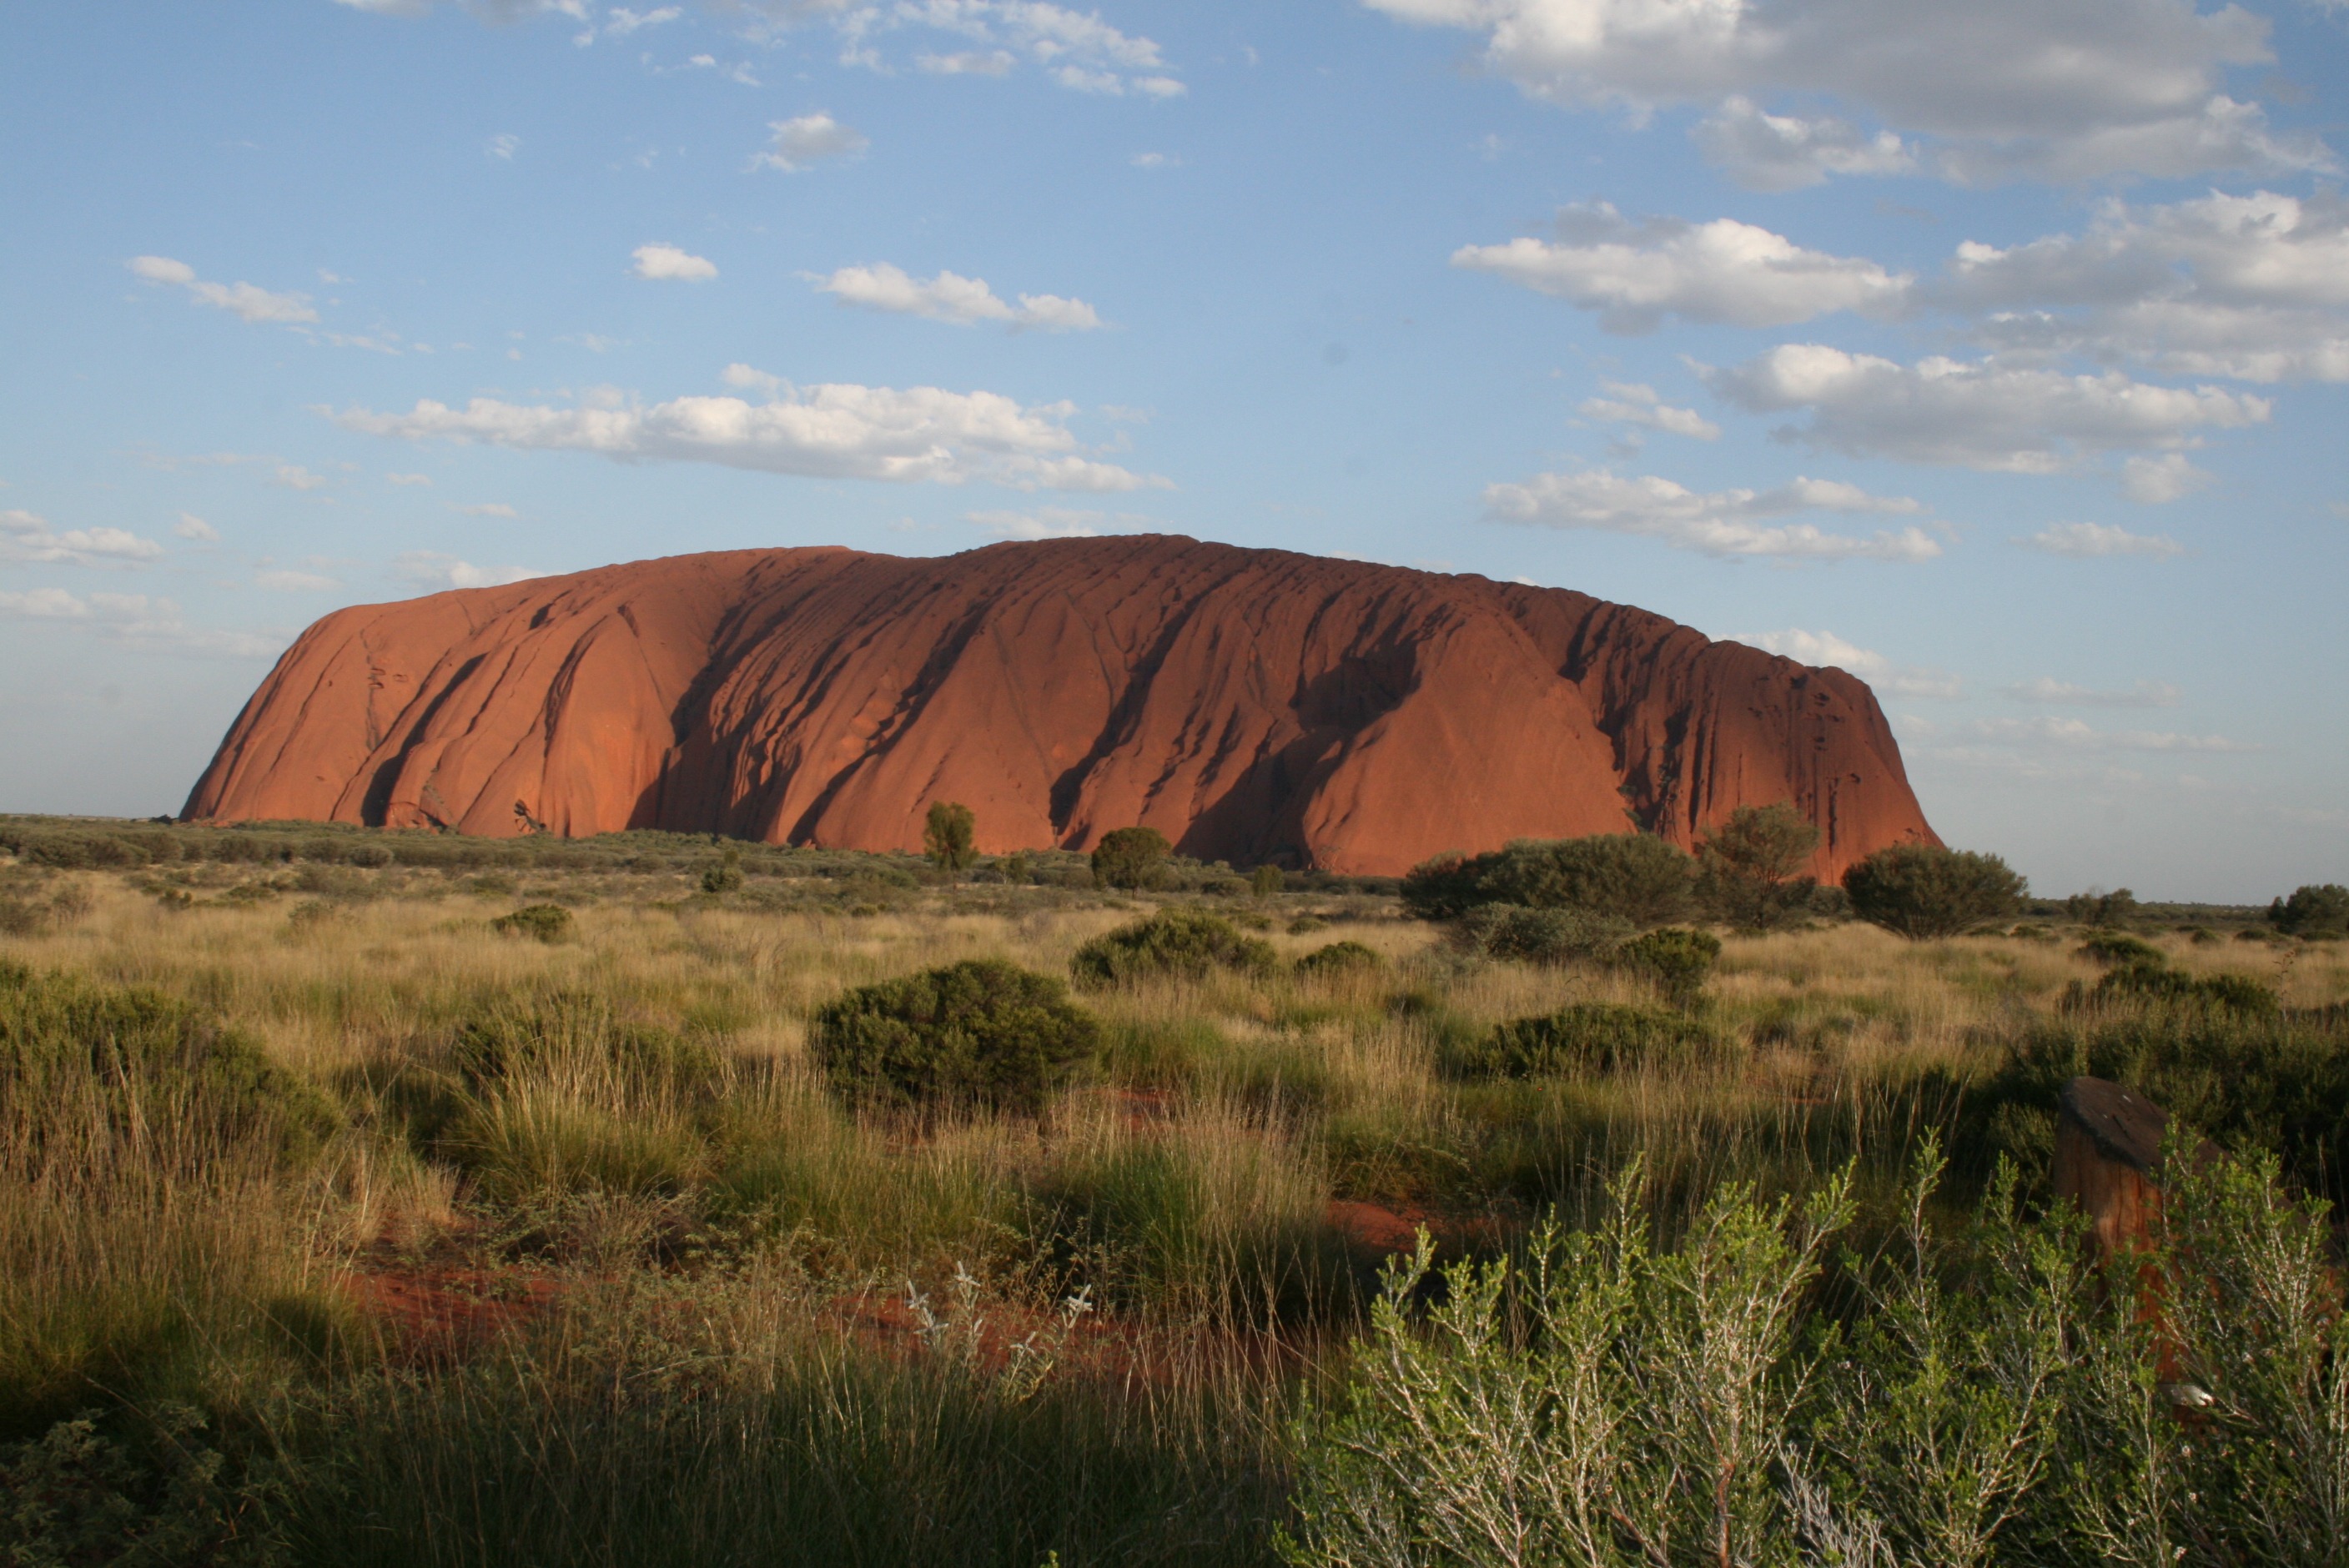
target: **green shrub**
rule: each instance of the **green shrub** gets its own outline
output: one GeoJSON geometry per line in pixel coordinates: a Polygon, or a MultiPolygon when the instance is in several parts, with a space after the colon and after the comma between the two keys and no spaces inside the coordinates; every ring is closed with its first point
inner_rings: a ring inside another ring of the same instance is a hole
{"type": "Polygon", "coordinates": [[[1809,913],[1816,892],[1816,880],[1804,874],[1820,837],[1818,828],[1789,804],[1778,803],[1762,807],[1739,807],[1698,845],[1699,901],[1711,916],[1743,930],[1773,930],[1809,913]]]}
{"type": "Polygon", "coordinates": [[[1260,973],[1270,970],[1278,960],[1270,944],[1243,934],[1231,922],[1201,910],[1172,908],[1119,927],[1079,947],[1071,964],[1079,985],[1097,986],[1152,977],[1201,978],[1217,967],[1260,973]]]}
{"type": "Polygon", "coordinates": [[[818,1010],[812,1033],[812,1054],[838,1095],[853,1104],[887,1106],[965,1105],[1032,1113],[1042,1110],[1051,1094],[1091,1063],[1098,1053],[1101,1030],[1092,1016],[1071,1003],[1061,982],[1000,961],[973,960],[853,990],[818,1010]]]}
{"type": "Polygon", "coordinates": [[[2279,898],[2270,907],[2267,917],[2275,929],[2288,935],[2314,936],[2349,934],[2349,887],[2334,884],[2307,884],[2297,889],[2288,899],[2279,898]]]}
{"type": "Polygon", "coordinates": [[[492,929],[502,934],[528,938],[547,944],[560,943],[570,935],[574,921],[568,908],[554,904],[535,904],[523,907],[490,922],[492,929]]]}
{"type": "Polygon", "coordinates": [[[1354,973],[1374,972],[1384,967],[1385,961],[1376,951],[1361,943],[1349,940],[1328,944],[1299,958],[1295,966],[1299,975],[1308,977],[1324,977],[1354,973]]]}
{"type": "Polygon", "coordinates": [[[0,1162],[40,1156],[57,1138],[87,1127],[93,1112],[118,1130],[177,1129],[197,1133],[215,1148],[236,1144],[274,1149],[289,1161],[312,1153],[340,1120],[335,1107],[316,1088],[279,1068],[252,1038],[222,1026],[211,1012],[149,990],[93,984],[67,975],[36,975],[22,966],[0,963],[0,1162]]]}
{"type": "Polygon", "coordinates": [[[716,896],[740,891],[744,884],[740,850],[730,846],[723,851],[719,860],[705,868],[699,879],[699,887],[702,893],[716,896]]]}
{"type": "Polygon", "coordinates": [[[1612,1004],[1583,1002],[1551,1014],[1506,1021],[1465,1048],[1453,1051],[1446,1065],[1454,1077],[1524,1078],[1628,1071],[1702,1060],[1715,1054],[1720,1044],[1709,1029],[1678,1013],[1612,1004]]]}
{"type": "Polygon", "coordinates": [[[1842,882],[1856,916],[1913,940],[1951,936],[1989,922],[2011,919],[2019,912],[2027,891],[2026,882],[1997,856],[1925,845],[1903,845],[1879,851],[1847,869],[1842,882]]]}
{"type": "Polygon", "coordinates": [[[1633,934],[1635,927],[1626,919],[1568,909],[1536,909],[1512,904],[1485,904],[1469,910],[1454,923],[1453,938],[1456,944],[1495,960],[1556,966],[1609,957],[1633,934]]]}
{"type": "Polygon", "coordinates": [[[1163,877],[1165,861],[1172,848],[1157,830],[1143,827],[1116,829],[1103,835],[1091,853],[1091,867],[1095,885],[1134,891],[1157,885],[1163,877]]]}
{"type": "Polygon", "coordinates": [[[1660,839],[1639,833],[1552,841],[1517,841],[1496,851],[1470,858],[1443,856],[1416,867],[1403,880],[1401,892],[1407,912],[1421,919],[1451,920],[1479,905],[1500,903],[1547,909],[1566,909],[1623,919],[1640,928],[1669,923],[1687,912],[1692,896],[1694,863],[1687,854],[1660,839]]]}
{"type": "Polygon", "coordinates": [[[1285,874],[1278,865],[1264,864],[1254,868],[1249,878],[1250,892],[1260,897],[1275,895],[1282,892],[1285,886],[1285,874]]]}
{"type": "Polygon", "coordinates": [[[1617,950],[1616,960],[1625,968],[1650,977],[1671,1003],[1684,1006],[1695,1001],[1722,953],[1722,943],[1709,932],[1682,928],[1660,928],[1634,939],[1617,950]]]}
{"type": "Polygon", "coordinates": [[[929,803],[924,830],[924,853],[940,872],[957,876],[976,861],[974,811],[967,805],[941,800],[929,803]]]}
{"type": "Polygon", "coordinates": [[[223,1478],[225,1457],[198,1439],[205,1421],[192,1408],[173,1404],[158,1409],[150,1441],[137,1447],[102,1432],[92,1415],[58,1422],[38,1439],[0,1449],[0,1557],[11,1568],[81,1568],[85,1565],[153,1564],[182,1568],[229,1568],[233,1564],[264,1564],[274,1559],[246,1519],[258,1498],[233,1489],[223,1478]]]}

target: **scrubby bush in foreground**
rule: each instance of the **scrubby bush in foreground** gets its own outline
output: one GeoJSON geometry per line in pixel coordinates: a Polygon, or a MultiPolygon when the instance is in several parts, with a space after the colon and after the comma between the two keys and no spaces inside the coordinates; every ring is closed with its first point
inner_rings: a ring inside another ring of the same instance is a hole
{"type": "Polygon", "coordinates": [[[1297,1532],[1283,1546],[1298,1568],[1775,1563],[1865,1568],[2091,1562],[2146,1568],[2336,1568],[2349,1529],[2349,1331],[2328,1266],[2324,1213],[2284,1200],[2270,1166],[2222,1161],[2176,1184],[2158,1252],[2105,1281],[2089,1267],[2073,1221],[2024,1219],[2011,1180],[1997,1181],[1969,1228],[1935,1219],[1938,1158],[1929,1147],[1908,1194],[1900,1233],[1872,1257],[1846,1253],[1840,1284],[1860,1313],[1839,1340],[1820,1307],[1833,1238],[1854,1214],[1844,1183],[1832,1181],[1799,1210],[1733,1186],[1717,1191],[1675,1246],[1658,1246],[1633,1184],[1617,1186],[1612,1217],[1590,1233],[1538,1232],[1521,1267],[1466,1263],[1447,1269],[1423,1331],[1413,1309],[1433,1273],[1430,1245],[1390,1267],[1369,1338],[1340,1396],[1300,1421],[1297,1532]],[[2138,1308],[2140,1279],[2161,1281],[2167,1343],[2138,1308]]]}
{"type": "Polygon", "coordinates": [[[2020,911],[2028,887],[2023,879],[1997,856],[1920,844],[1897,846],[1879,851],[1847,869],[1842,881],[1855,916],[1914,940],[1952,936],[1989,922],[2011,919],[2020,911]]]}
{"type": "Polygon", "coordinates": [[[1231,922],[1200,910],[1172,908],[1117,928],[1081,945],[1072,957],[1071,970],[1080,985],[1106,985],[1132,980],[1162,977],[1199,978],[1220,967],[1258,973],[1271,969],[1277,955],[1269,944],[1243,934],[1231,922]]]}
{"type": "Polygon", "coordinates": [[[1627,920],[1639,928],[1665,923],[1686,913],[1692,897],[1695,865],[1687,854],[1660,839],[1641,834],[1619,834],[1556,841],[1517,841],[1496,851],[1468,858],[1444,855],[1413,869],[1402,882],[1402,894],[1406,909],[1419,919],[1454,919],[1482,904],[1511,904],[1535,908],[1573,910],[1627,920]]]}
{"type": "Polygon", "coordinates": [[[812,1035],[812,1057],[837,1093],[854,1104],[884,1106],[963,1105],[1031,1113],[1041,1110],[1052,1093],[1095,1057],[1100,1028],[1092,1016],[1071,1003],[1061,982],[997,960],[974,960],[852,990],[817,1012],[812,1035]]]}

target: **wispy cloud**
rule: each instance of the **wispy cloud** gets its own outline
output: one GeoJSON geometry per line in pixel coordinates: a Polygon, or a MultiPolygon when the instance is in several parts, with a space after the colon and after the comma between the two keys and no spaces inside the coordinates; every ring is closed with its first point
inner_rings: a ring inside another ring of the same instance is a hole
{"type": "Polygon", "coordinates": [[[2076,559],[2137,557],[2166,560],[2185,554],[2185,546],[2167,536],[2137,534],[2119,526],[2084,521],[2053,523],[2033,535],[2013,540],[2013,543],[2044,552],[2076,559]]]}
{"type": "Polygon", "coordinates": [[[965,325],[986,322],[1001,323],[1016,330],[1090,331],[1104,325],[1093,306],[1081,300],[1049,294],[1019,294],[1017,307],[999,298],[986,281],[943,271],[929,280],[916,279],[892,263],[843,267],[828,275],[804,274],[823,293],[831,294],[841,304],[965,325]]]}
{"type": "Polygon", "coordinates": [[[1845,482],[1800,478],[1765,491],[1742,489],[1703,493],[1656,476],[1620,477],[1602,469],[1575,473],[1547,473],[1520,483],[1490,485],[1485,490],[1486,516],[1498,521],[1565,529],[1590,530],[1638,535],[1718,557],[1770,557],[1817,560],[1862,559],[1920,562],[1940,555],[1942,547],[1925,529],[1913,525],[1862,536],[1828,532],[1811,523],[1775,523],[1773,519],[1815,511],[1846,513],[1916,514],[1924,509],[1911,498],[1875,496],[1845,482]]]}
{"type": "Polygon", "coordinates": [[[226,284],[200,279],[190,264],[167,257],[142,254],[126,263],[134,274],[151,285],[180,287],[196,303],[230,312],[247,323],[290,325],[316,323],[319,318],[305,294],[272,292],[245,282],[226,284]]]}

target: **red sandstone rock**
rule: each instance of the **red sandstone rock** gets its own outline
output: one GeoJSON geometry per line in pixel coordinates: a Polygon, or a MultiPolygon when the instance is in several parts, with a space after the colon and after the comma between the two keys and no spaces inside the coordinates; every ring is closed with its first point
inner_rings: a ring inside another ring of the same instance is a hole
{"type": "Polygon", "coordinates": [[[944,798],[973,807],[982,851],[1086,846],[1110,828],[1148,824],[1194,857],[1392,875],[1447,849],[1478,852],[1512,839],[1651,830],[1684,846],[1741,805],[1791,801],[1823,829],[1816,869],[1824,879],[1890,843],[1932,841],[1878,706],[1864,684],[1574,593],[1159,536],[1002,544],[944,559],[903,559],[829,548],[693,554],[335,613],[306,630],[249,702],[186,804],[192,820],[323,820],[509,836],[537,823],[560,835],[657,827],[829,847],[918,849],[926,804],[944,798]]]}

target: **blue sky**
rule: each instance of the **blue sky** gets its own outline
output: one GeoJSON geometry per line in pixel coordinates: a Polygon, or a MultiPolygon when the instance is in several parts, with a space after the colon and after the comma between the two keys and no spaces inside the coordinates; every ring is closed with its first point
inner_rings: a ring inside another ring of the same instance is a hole
{"type": "Polygon", "coordinates": [[[2349,213],[2349,6],[2290,0],[2199,10],[2186,0],[1290,0],[1279,6],[1111,0],[1098,10],[1024,0],[241,4],[16,7],[0,85],[0,810],[171,811],[289,636],[335,606],[697,549],[821,543],[941,554],[1009,537],[1148,530],[1570,586],[1864,676],[1893,715],[1928,815],[1952,843],[2004,852],[2045,893],[2129,884],[2142,896],[2261,900],[2305,881],[2348,881],[2349,213]]]}

